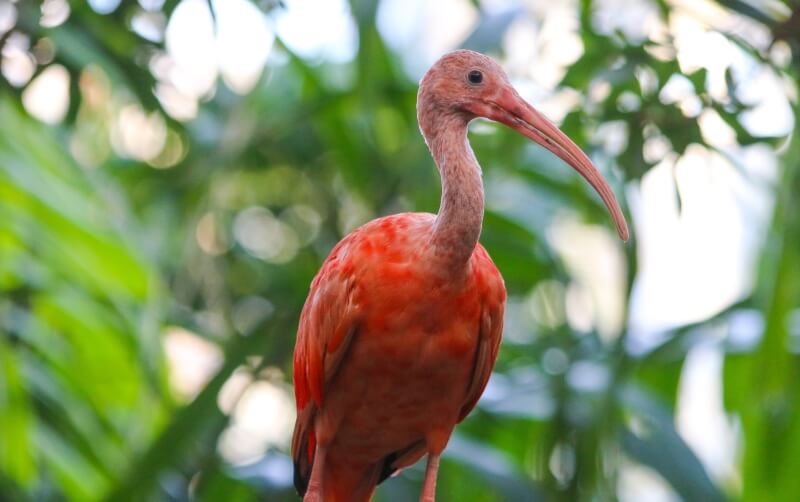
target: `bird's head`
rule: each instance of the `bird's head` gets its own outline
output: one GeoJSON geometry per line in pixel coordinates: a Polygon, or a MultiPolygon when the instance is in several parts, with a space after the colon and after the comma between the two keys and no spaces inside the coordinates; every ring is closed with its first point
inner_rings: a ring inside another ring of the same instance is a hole
{"type": "Polygon", "coordinates": [[[499,122],[516,130],[562,159],[584,177],[598,193],[610,212],[619,235],[624,240],[628,239],[628,229],[625,219],[613,192],[598,170],[582,150],[561,131],[532,106],[520,97],[509,81],[499,64],[489,57],[473,51],[459,50],[444,55],[428,70],[421,81],[418,96],[418,117],[423,134],[429,138],[433,136],[437,127],[448,118],[466,123],[475,118],[482,117],[499,122]]]}

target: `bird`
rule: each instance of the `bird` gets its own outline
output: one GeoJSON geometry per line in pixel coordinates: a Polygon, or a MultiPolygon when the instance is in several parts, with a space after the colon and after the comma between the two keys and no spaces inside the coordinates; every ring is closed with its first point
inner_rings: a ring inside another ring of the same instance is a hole
{"type": "Polygon", "coordinates": [[[628,240],[626,220],[611,188],[583,151],[543,115],[519,96],[500,65],[488,56],[466,49],[444,54],[421,78],[417,98],[417,117],[420,130],[439,171],[442,188],[438,214],[404,212],[375,219],[349,233],[331,251],[312,282],[300,316],[293,361],[293,375],[297,412],[292,442],[295,487],[304,502],[369,502],[377,484],[428,455],[420,502],[434,502],[439,461],[455,426],[469,414],[483,393],[493,369],[501,342],[506,291],[502,276],[479,240],[484,212],[484,194],[481,169],[467,139],[468,124],[479,116],[509,126],[563,160],[587,180],[608,208],[620,238],[628,240]]]}

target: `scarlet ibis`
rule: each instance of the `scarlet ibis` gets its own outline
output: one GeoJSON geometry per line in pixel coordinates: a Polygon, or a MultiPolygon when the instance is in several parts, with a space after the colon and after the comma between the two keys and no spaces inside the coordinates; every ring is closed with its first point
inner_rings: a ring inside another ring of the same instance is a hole
{"type": "Polygon", "coordinates": [[[378,218],[353,231],[334,247],[313,281],[299,323],[293,366],[297,415],[292,445],[295,486],[305,502],[368,502],[377,484],[428,454],[421,501],[434,502],[439,460],[455,426],[467,416],[482,394],[495,363],[501,338],[506,292],[503,279],[484,248],[478,242],[485,207],[481,170],[467,139],[468,122],[482,116],[511,127],[567,162],[593,186],[611,213],[620,237],[627,241],[627,225],[612,190],[586,155],[561,131],[518,95],[500,66],[488,56],[461,49],[443,56],[426,72],[419,86],[417,105],[418,123],[441,176],[442,192],[439,214],[405,213],[378,218]]]}

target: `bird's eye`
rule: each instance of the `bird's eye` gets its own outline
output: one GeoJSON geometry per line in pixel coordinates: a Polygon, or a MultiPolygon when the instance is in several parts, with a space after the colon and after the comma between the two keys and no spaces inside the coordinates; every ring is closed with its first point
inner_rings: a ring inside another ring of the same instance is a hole
{"type": "Polygon", "coordinates": [[[470,83],[475,84],[479,84],[481,83],[483,79],[483,75],[481,71],[477,70],[472,70],[468,73],[467,77],[470,83]]]}

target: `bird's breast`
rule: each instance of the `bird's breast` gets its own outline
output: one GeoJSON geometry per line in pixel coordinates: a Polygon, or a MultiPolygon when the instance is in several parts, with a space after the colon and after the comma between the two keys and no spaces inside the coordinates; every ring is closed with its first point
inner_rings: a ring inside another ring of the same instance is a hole
{"type": "Polygon", "coordinates": [[[480,325],[482,302],[486,297],[485,270],[481,258],[489,259],[480,246],[475,250],[480,259],[469,260],[461,270],[442,270],[426,248],[433,221],[432,215],[415,215],[405,218],[401,215],[380,219],[364,233],[353,247],[354,271],[358,279],[354,297],[360,313],[359,332],[360,345],[375,351],[376,361],[388,361],[394,366],[419,367],[441,363],[447,365],[448,359],[455,358],[463,365],[466,358],[471,366],[480,325]]]}
{"type": "Polygon", "coordinates": [[[364,329],[371,333],[400,333],[408,330],[424,335],[441,335],[459,331],[463,328],[477,327],[480,319],[480,299],[477,291],[469,287],[469,281],[463,277],[450,277],[426,271],[424,265],[413,262],[383,263],[376,266],[372,276],[364,280],[357,297],[364,311],[364,329]]]}
{"type": "Polygon", "coordinates": [[[487,301],[503,302],[502,280],[483,249],[478,246],[473,257],[462,271],[442,271],[426,254],[425,243],[429,238],[433,215],[411,215],[389,217],[370,223],[335,255],[338,267],[352,278],[354,307],[357,319],[352,341],[335,379],[329,386],[323,414],[339,425],[335,447],[366,462],[376,461],[425,437],[426,432],[438,428],[449,430],[458,420],[474,375],[483,308],[487,301]]]}

